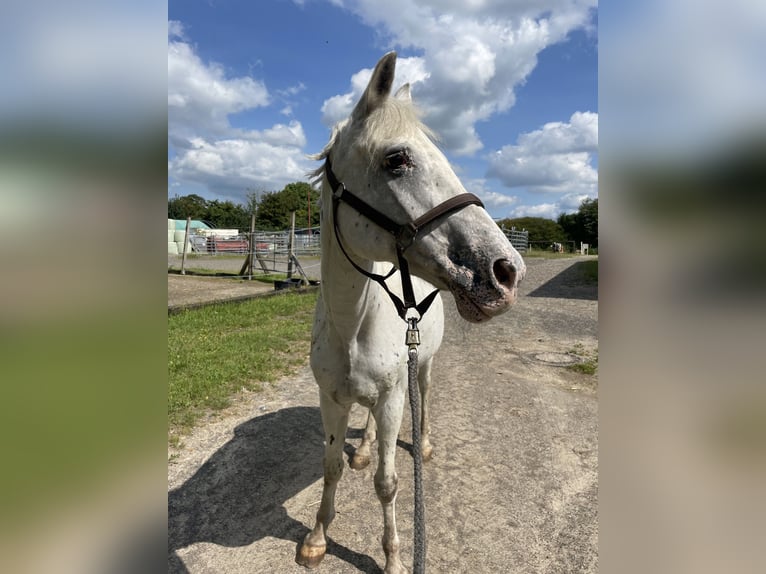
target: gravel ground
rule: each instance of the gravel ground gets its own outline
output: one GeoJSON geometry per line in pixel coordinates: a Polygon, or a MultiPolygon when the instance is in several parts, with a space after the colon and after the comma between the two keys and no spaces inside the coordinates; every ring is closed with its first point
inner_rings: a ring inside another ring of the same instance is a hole
{"type": "MultiPolygon", "coordinates": [[[[520,301],[509,312],[481,326],[462,322],[450,297],[445,295],[446,332],[433,369],[432,414],[433,460],[424,467],[428,541],[427,569],[432,573],[594,573],[598,571],[597,484],[598,415],[596,378],[566,369],[565,365],[598,352],[597,289],[583,284],[576,266],[588,257],[554,260],[530,259],[520,301]]],[[[321,494],[322,438],[317,392],[309,366],[261,393],[242,393],[231,409],[213,416],[169,453],[168,478],[169,573],[306,573],[293,562],[296,546],[312,525],[321,494]]],[[[336,518],[330,529],[327,556],[317,571],[330,573],[379,572],[384,560],[380,542],[383,520],[372,482],[376,460],[364,471],[346,470],[338,489],[336,518]]],[[[412,560],[412,464],[409,456],[410,424],[406,411],[396,465],[399,476],[398,524],[405,564],[412,560]]],[[[350,454],[361,438],[365,413],[360,407],[352,412],[346,448],[350,454]]]]}

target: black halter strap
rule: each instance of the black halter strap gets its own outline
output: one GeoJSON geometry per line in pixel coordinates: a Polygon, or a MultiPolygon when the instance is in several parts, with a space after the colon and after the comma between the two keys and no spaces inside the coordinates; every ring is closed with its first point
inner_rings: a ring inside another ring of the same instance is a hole
{"type": "Polygon", "coordinates": [[[439,290],[434,290],[419,303],[415,301],[409,266],[404,253],[424,227],[470,205],[485,207],[478,197],[470,193],[459,194],[434,207],[416,219],[404,224],[397,223],[352,193],[337,178],[331,168],[329,156],[326,160],[324,172],[333,194],[333,224],[335,236],[342,252],[355,269],[370,279],[381,285],[392,301],[400,317],[406,321],[407,309],[415,309],[421,318],[434,300],[439,290]],[[353,261],[345,249],[341,240],[338,225],[338,207],[342,201],[380,227],[392,234],[395,238],[398,266],[401,275],[403,300],[391,292],[385,281],[392,276],[396,269],[396,265],[384,276],[368,272],[353,261]]]}

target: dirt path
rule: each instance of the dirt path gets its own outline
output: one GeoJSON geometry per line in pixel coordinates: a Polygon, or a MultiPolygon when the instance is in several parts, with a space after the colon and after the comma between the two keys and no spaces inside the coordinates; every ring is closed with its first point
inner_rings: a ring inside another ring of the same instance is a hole
{"type": "MultiPolygon", "coordinates": [[[[447,331],[435,365],[432,416],[433,460],[425,466],[428,549],[427,571],[433,574],[472,573],[597,573],[597,404],[595,379],[561,367],[574,351],[581,356],[598,349],[596,289],[580,284],[576,259],[556,260],[529,259],[521,300],[510,312],[482,326],[470,325],[459,319],[453,302],[445,296],[447,331]]],[[[195,431],[169,462],[169,573],[306,573],[293,562],[296,544],[311,528],[321,494],[322,434],[316,387],[308,367],[263,393],[243,395],[235,407],[195,431]]],[[[329,533],[328,553],[318,573],[379,572],[384,560],[380,543],[382,516],[373,485],[375,460],[366,470],[354,471],[347,467],[338,489],[337,514],[329,533]]],[[[409,456],[410,422],[406,412],[396,464],[399,476],[398,523],[404,562],[412,563],[412,464],[409,456]]],[[[351,453],[361,437],[365,412],[357,408],[352,413],[346,451],[351,453]]]]}
{"type": "MultiPolygon", "coordinates": [[[[168,308],[171,312],[184,308],[188,308],[215,302],[247,299],[274,292],[274,285],[255,280],[240,280],[229,277],[201,276],[191,273],[184,275],[176,274],[181,267],[181,257],[168,255],[168,268],[175,271],[168,274],[168,308]]],[[[190,269],[198,268],[216,272],[238,273],[243,264],[243,258],[235,257],[199,257],[189,261],[186,266],[190,269]]],[[[308,258],[300,261],[309,279],[318,279],[320,275],[318,259],[308,258]]],[[[286,270],[287,265],[286,261],[280,261],[277,266],[282,271],[286,270]]]]}

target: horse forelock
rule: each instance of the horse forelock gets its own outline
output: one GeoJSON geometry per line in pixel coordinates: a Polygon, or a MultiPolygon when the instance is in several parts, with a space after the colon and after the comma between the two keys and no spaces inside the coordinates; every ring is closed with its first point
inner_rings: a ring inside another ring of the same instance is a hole
{"type": "Polygon", "coordinates": [[[385,104],[376,109],[367,117],[359,137],[359,142],[367,152],[372,163],[377,163],[382,159],[381,155],[387,151],[387,146],[397,140],[405,140],[412,139],[419,133],[423,133],[429,140],[437,141],[435,134],[421,121],[419,109],[410,101],[389,97],[385,104]]]}
{"type": "MultiPolygon", "coordinates": [[[[357,143],[366,151],[370,159],[371,164],[379,162],[386,150],[385,145],[396,139],[406,139],[420,132],[432,141],[437,143],[438,139],[432,130],[422,123],[419,110],[410,100],[406,100],[390,97],[383,104],[377,108],[366,117],[362,125],[357,125],[351,122],[349,118],[338,123],[333,128],[330,139],[321,152],[311,155],[310,159],[324,162],[330,155],[333,149],[348,129],[356,130],[357,143]]],[[[308,173],[314,184],[320,183],[325,173],[325,164],[308,173]]]]}

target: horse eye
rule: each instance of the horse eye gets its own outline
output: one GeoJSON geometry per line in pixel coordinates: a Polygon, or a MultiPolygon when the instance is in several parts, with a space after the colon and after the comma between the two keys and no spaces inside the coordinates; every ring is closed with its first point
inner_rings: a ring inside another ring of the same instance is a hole
{"type": "Polygon", "coordinates": [[[386,156],[384,160],[384,167],[388,170],[394,172],[401,171],[405,168],[413,164],[409,155],[405,150],[400,150],[386,156]]]}

